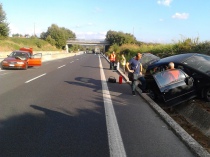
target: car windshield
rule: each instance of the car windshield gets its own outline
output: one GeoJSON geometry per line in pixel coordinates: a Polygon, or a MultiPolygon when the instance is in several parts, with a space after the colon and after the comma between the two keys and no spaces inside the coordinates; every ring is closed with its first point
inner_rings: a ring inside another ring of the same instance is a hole
{"type": "Polygon", "coordinates": [[[26,59],[27,58],[27,54],[23,52],[13,52],[8,56],[16,58],[19,57],[21,59],[26,59]]]}
{"type": "Polygon", "coordinates": [[[181,70],[175,69],[173,70],[168,70],[160,72],[157,73],[152,76],[155,78],[155,79],[157,83],[160,88],[168,85],[173,83],[181,81],[185,79],[185,75],[184,74],[181,70]]]}
{"type": "Polygon", "coordinates": [[[144,68],[146,69],[148,65],[149,65],[155,62],[156,60],[157,62],[160,58],[154,55],[149,53],[146,53],[142,55],[142,57],[140,61],[144,68]]]}
{"type": "Polygon", "coordinates": [[[200,71],[208,74],[209,76],[210,74],[210,56],[205,55],[201,54],[196,54],[198,55],[195,55],[187,59],[184,63],[191,67],[200,71]]]}

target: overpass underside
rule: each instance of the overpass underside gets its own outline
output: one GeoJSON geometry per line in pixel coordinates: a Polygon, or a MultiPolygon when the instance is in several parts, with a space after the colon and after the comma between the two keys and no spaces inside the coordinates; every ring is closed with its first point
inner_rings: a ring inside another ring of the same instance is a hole
{"type": "Polygon", "coordinates": [[[109,42],[104,40],[105,41],[95,40],[67,40],[67,45],[79,45],[87,47],[90,46],[98,46],[103,47],[105,53],[106,46],[108,46],[111,44],[109,42]]]}

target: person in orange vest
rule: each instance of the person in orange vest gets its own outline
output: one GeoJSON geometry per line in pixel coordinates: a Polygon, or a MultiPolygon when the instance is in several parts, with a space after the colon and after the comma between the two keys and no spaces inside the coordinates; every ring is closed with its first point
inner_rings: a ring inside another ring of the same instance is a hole
{"type": "Polygon", "coordinates": [[[114,69],[114,65],[116,58],[115,52],[113,51],[110,55],[110,59],[109,57],[110,61],[110,70],[113,70],[114,69]]]}

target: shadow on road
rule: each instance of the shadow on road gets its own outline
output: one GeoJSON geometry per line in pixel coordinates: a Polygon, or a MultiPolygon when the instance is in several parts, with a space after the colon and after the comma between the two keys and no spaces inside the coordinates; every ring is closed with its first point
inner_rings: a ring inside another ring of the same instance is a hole
{"type": "Polygon", "coordinates": [[[61,112],[55,111],[39,106],[33,104],[29,106],[40,114],[31,114],[27,113],[23,115],[11,117],[1,122],[0,133],[0,156],[3,157],[62,157],[76,156],[78,157],[91,156],[109,156],[109,152],[107,135],[104,118],[104,110],[100,108],[95,112],[88,110],[79,110],[78,116],[73,116],[63,111],[61,112]]]}
{"type": "Polygon", "coordinates": [[[75,78],[76,81],[64,81],[67,83],[72,85],[81,86],[89,88],[90,88],[94,89],[92,90],[96,92],[98,91],[101,91],[101,80],[97,80],[92,78],[78,77],[75,78]]]}

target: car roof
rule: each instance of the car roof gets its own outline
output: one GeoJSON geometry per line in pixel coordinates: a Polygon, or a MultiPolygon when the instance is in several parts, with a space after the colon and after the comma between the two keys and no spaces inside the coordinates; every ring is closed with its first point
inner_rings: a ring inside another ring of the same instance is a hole
{"type": "Polygon", "coordinates": [[[168,64],[169,62],[180,63],[184,62],[186,59],[192,56],[196,55],[196,53],[186,53],[184,54],[180,54],[167,57],[161,59],[150,65],[150,66],[154,67],[152,66],[163,64],[168,64]]]}
{"type": "Polygon", "coordinates": [[[14,50],[16,51],[12,51],[15,52],[26,53],[30,53],[28,51],[18,50],[14,50]]]}
{"type": "Polygon", "coordinates": [[[175,55],[160,59],[158,62],[171,62],[182,63],[183,62],[188,58],[195,55],[197,53],[187,53],[185,54],[181,54],[175,55]]]}

